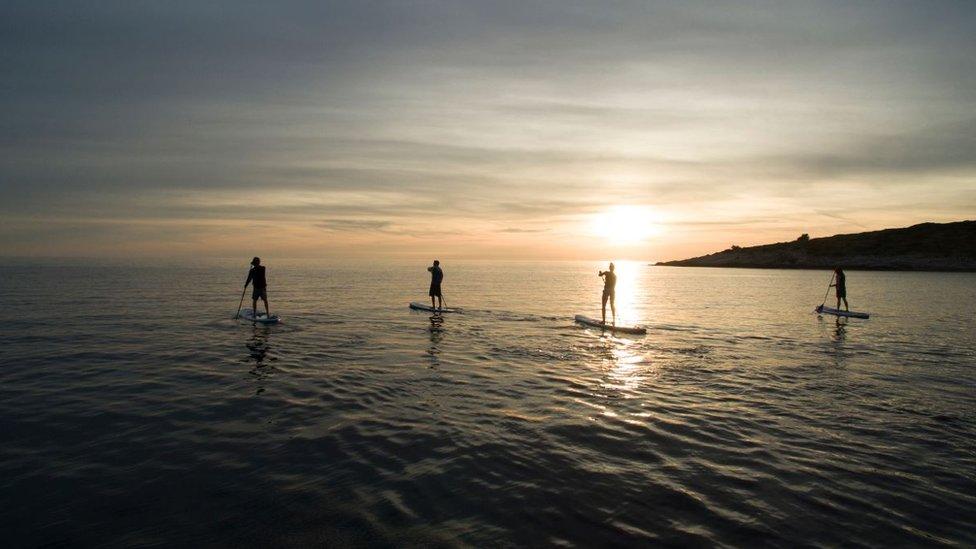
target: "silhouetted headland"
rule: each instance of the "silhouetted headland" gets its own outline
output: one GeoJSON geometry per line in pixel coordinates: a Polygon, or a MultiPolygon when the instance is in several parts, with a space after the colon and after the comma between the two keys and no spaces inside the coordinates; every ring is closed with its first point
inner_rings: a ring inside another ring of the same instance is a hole
{"type": "Polygon", "coordinates": [[[907,227],[810,239],[806,233],[794,241],[747,247],[733,246],[723,251],[694,258],[656,263],[666,266],[765,268],[806,268],[813,269],[841,267],[848,269],[881,270],[960,271],[976,271],[976,221],[962,221],[949,223],[924,223],[907,227]]]}

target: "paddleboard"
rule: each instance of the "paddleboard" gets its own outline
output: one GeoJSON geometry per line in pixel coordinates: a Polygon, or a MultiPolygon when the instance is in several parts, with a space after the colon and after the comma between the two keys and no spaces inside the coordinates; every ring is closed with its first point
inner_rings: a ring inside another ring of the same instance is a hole
{"type": "Polygon", "coordinates": [[[846,317],[868,319],[870,315],[867,313],[839,310],[821,305],[814,310],[819,314],[827,314],[842,317],[846,317]]]}
{"type": "Polygon", "coordinates": [[[610,330],[614,332],[633,334],[646,334],[647,330],[641,326],[627,326],[606,324],[598,320],[582,315],[576,315],[574,320],[578,323],[589,326],[610,330]]]}
{"type": "Polygon", "coordinates": [[[430,312],[451,313],[461,313],[463,309],[457,308],[450,308],[446,307],[439,309],[434,308],[429,305],[417,302],[411,302],[409,305],[410,309],[430,312]]]}
{"type": "Polygon", "coordinates": [[[240,318],[246,321],[264,324],[275,324],[281,321],[279,315],[274,314],[269,317],[264,313],[259,313],[256,317],[250,308],[241,310],[240,318]]]}

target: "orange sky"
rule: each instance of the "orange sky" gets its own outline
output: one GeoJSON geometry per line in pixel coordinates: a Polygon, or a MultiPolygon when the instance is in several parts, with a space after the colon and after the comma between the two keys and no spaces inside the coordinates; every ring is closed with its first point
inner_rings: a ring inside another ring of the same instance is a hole
{"type": "Polygon", "coordinates": [[[322,256],[599,259],[668,260],[753,244],[876,229],[976,218],[976,37],[976,8],[964,3],[884,6],[813,2],[756,6],[634,2],[607,9],[602,3],[485,5],[473,3],[374,6],[357,3],[297,3],[278,10],[233,7],[234,18],[217,2],[208,6],[175,5],[165,10],[90,8],[81,19],[73,12],[26,6],[7,19],[19,32],[0,34],[8,85],[0,88],[0,256],[322,256]]]}

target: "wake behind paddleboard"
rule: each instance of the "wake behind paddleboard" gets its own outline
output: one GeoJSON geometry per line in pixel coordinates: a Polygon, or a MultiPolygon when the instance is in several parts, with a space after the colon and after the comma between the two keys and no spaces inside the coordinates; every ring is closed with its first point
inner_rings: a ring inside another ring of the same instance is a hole
{"type": "Polygon", "coordinates": [[[240,314],[240,318],[246,321],[264,324],[276,324],[282,319],[277,315],[271,315],[270,317],[263,313],[260,313],[255,316],[254,311],[250,309],[243,309],[240,314]]]}
{"type": "Polygon", "coordinates": [[[575,315],[575,322],[585,325],[615,332],[640,335],[648,333],[645,327],[639,326],[626,326],[607,324],[599,320],[582,315],[575,315]]]}
{"type": "Polygon", "coordinates": [[[842,317],[846,317],[868,319],[870,315],[866,313],[850,311],[846,311],[828,307],[821,305],[816,308],[815,312],[819,314],[827,314],[842,317]]]}
{"type": "Polygon", "coordinates": [[[422,303],[416,302],[411,302],[409,305],[410,309],[423,311],[445,313],[461,313],[463,309],[457,308],[444,308],[436,309],[428,305],[422,303]]]}

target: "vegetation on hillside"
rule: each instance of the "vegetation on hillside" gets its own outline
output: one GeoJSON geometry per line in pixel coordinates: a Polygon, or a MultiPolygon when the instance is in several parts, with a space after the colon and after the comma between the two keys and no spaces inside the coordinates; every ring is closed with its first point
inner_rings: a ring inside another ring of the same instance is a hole
{"type": "Polygon", "coordinates": [[[732,246],[723,251],[695,258],[657,263],[658,265],[681,266],[776,268],[830,268],[838,266],[850,269],[964,271],[976,271],[976,220],[950,223],[924,223],[905,228],[892,229],[819,238],[811,238],[805,233],[794,241],[749,247],[732,246]]]}

